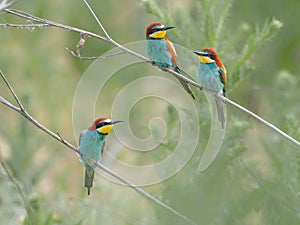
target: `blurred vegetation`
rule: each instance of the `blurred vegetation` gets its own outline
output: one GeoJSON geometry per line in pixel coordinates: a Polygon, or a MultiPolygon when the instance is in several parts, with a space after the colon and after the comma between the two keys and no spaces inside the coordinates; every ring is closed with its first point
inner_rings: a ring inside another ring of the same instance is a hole
{"type": "MultiPolygon", "coordinates": [[[[285,131],[300,141],[300,103],[299,99],[300,47],[300,31],[298,22],[300,2],[296,0],[286,1],[272,0],[258,1],[208,0],[168,1],[148,0],[123,2],[113,1],[89,1],[112,37],[121,44],[145,39],[145,26],[156,20],[178,27],[167,35],[173,41],[192,50],[200,50],[205,47],[216,47],[228,71],[228,97],[245,106],[285,131]]],[[[199,159],[207,142],[210,130],[208,110],[203,93],[199,92],[197,96],[201,133],[197,150],[186,166],[174,176],[164,182],[145,187],[146,190],[199,224],[300,224],[300,150],[289,142],[234,108],[227,106],[228,119],[225,139],[218,157],[205,173],[198,173],[199,159]]],[[[118,185],[98,176],[91,196],[87,197],[83,186],[83,168],[76,155],[32,126],[23,118],[5,107],[1,106],[0,148],[2,157],[24,193],[34,212],[34,222],[27,215],[26,210],[19,194],[2,169],[0,175],[0,224],[173,224],[186,224],[177,218],[126,187],[118,185]]],[[[78,60],[67,53],[65,47],[75,49],[80,35],[53,28],[27,30],[0,27],[0,66],[28,110],[36,119],[53,131],[57,131],[75,145],[78,137],[74,137],[72,130],[72,103],[75,90],[80,78],[91,62],[78,60]]],[[[101,31],[82,1],[21,1],[14,7],[38,16],[96,32],[101,31]]],[[[164,111],[157,113],[167,121],[168,132],[163,147],[172,150],[179,132],[176,109],[166,105],[164,111]]],[[[128,69],[110,83],[120,89],[129,82],[141,76],[151,75],[156,68],[144,65],[128,69]]],[[[130,125],[136,129],[135,133],[147,136],[149,116],[155,111],[155,107],[146,112],[137,107],[130,116],[130,125]]],[[[109,44],[88,38],[87,44],[81,51],[81,55],[100,55],[112,48],[109,44]]],[[[97,115],[109,116],[115,90],[106,87],[97,108],[97,115]]],[[[142,161],[155,161],[161,158],[157,152],[149,156],[128,152],[122,152],[121,157],[137,164],[142,161]]],[[[1,12],[1,23],[24,23],[24,21],[1,12]]],[[[0,82],[0,95],[13,101],[3,82],[0,82]]],[[[189,71],[194,79],[195,63],[189,71]]],[[[113,141],[111,137],[108,142],[108,152],[113,141]]],[[[167,74],[156,72],[165,78],[167,74]]]]}

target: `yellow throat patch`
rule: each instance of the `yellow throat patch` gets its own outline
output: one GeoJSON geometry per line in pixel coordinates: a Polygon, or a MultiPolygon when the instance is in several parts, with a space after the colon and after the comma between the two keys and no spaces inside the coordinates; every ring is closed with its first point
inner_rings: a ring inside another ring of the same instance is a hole
{"type": "Polygon", "coordinates": [[[108,134],[111,130],[113,127],[113,125],[107,125],[102,127],[96,130],[98,131],[98,132],[102,134],[108,134]]]}
{"type": "Polygon", "coordinates": [[[201,63],[211,63],[216,62],[208,57],[203,56],[199,56],[199,59],[201,63]]]}
{"type": "Polygon", "coordinates": [[[151,38],[155,38],[159,39],[164,38],[167,32],[166,30],[162,30],[164,31],[159,31],[154,33],[150,35],[151,38]]]}

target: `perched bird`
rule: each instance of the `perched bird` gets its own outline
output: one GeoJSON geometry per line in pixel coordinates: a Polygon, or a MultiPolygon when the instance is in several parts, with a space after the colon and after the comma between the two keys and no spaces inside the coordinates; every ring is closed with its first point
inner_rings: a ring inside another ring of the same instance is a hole
{"type": "MultiPolygon", "coordinates": [[[[226,69],[222,63],[216,51],[210,48],[206,48],[201,51],[194,51],[194,53],[198,55],[200,61],[200,65],[198,70],[198,74],[199,82],[206,88],[210,90],[218,93],[224,96],[225,96],[226,80],[226,69]]],[[[223,107],[222,102],[220,99],[216,98],[216,102],[218,115],[218,118],[221,123],[222,128],[224,128],[225,119],[223,107]]]]}
{"type": "Polygon", "coordinates": [[[79,138],[79,145],[78,149],[80,153],[79,157],[81,162],[83,162],[85,166],[85,181],[84,185],[88,190],[88,195],[90,195],[90,189],[93,185],[94,173],[95,164],[94,166],[89,160],[92,160],[96,162],[99,162],[103,153],[105,144],[105,139],[108,134],[111,130],[114,124],[123,121],[117,120],[113,120],[106,118],[97,118],[88,129],[82,131],[79,138]]]}
{"type": "MultiPolygon", "coordinates": [[[[177,57],[175,49],[171,41],[165,37],[168,30],[176,27],[171,26],[165,26],[158,22],[156,22],[149,25],[146,30],[146,34],[147,42],[146,51],[148,56],[150,60],[163,70],[166,68],[170,68],[180,74],[183,74],[177,63],[177,57]]],[[[191,89],[186,82],[178,78],[179,81],[187,92],[195,99],[191,89]]]]}

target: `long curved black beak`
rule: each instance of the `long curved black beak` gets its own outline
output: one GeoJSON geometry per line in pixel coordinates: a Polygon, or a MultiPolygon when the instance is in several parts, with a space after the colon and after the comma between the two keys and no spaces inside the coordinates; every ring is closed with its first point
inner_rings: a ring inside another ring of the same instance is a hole
{"type": "Polygon", "coordinates": [[[175,28],[174,26],[166,26],[160,29],[161,30],[164,31],[162,30],[167,30],[175,28]]]}
{"type": "Polygon", "coordinates": [[[195,55],[203,56],[207,56],[207,53],[200,51],[193,51],[193,53],[197,54],[195,55]]]}
{"type": "Polygon", "coordinates": [[[124,122],[121,120],[113,120],[112,119],[111,124],[115,124],[120,122],[124,122]]]}

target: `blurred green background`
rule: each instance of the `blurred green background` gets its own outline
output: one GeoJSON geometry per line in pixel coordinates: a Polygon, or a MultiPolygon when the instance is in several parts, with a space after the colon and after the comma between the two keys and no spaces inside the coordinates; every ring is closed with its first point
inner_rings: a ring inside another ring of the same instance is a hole
{"type": "MultiPolygon", "coordinates": [[[[228,71],[228,81],[227,96],[271,122],[296,139],[300,141],[300,103],[299,99],[300,47],[300,31],[298,22],[300,2],[296,0],[284,1],[272,0],[233,1],[229,0],[217,1],[212,0],[140,1],[94,0],[89,2],[113,39],[122,44],[145,39],[145,26],[156,20],[178,27],[167,36],[176,43],[193,50],[199,50],[208,46],[216,48],[228,71]]],[[[300,149],[259,123],[233,107],[227,105],[227,127],[224,141],[219,156],[204,174],[198,172],[199,160],[210,133],[210,124],[204,94],[193,89],[202,105],[198,105],[201,134],[196,151],[185,167],[174,176],[164,182],[148,186],[144,189],[199,224],[300,224],[300,149]]],[[[83,166],[73,152],[40,131],[19,115],[1,104],[0,150],[2,158],[9,168],[33,210],[33,217],[29,219],[19,193],[0,168],[0,224],[189,224],[146,199],[127,187],[116,184],[98,176],[90,197],[83,187],[83,166]]],[[[54,132],[59,131],[61,135],[75,145],[77,138],[73,136],[72,117],[72,106],[74,93],[82,75],[92,62],[80,60],[71,56],[64,48],[74,49],[79,39],[79,34],[55,28],[36,29],[32,30],[0,27],[0,68],[11,83],[27,109],[37,120],[54,132]]],[[[82,1],[38,1],[22,0],[13,7],[37,16],[99,33],[100,29],[82,1]]],[[[117,89],[106,88],[97,105],[97,116],[110,116],[110,107],[117,90],[136,78],[149,75],[155,71],[163,77],[167,76],[147,64],[131,68],[109,84],[117,89]]],[[[180,126],[175,109],[167,105],[156,114],[165,119],[168,130],[163,146],[172,152],[180,126]]],[[[152,110],[143,110],[143,106],[135,108],[130,115],[130,124],[135,133],[144,137],[149,135],[148,123],[158,104],[150,101],[152,110]]],[[[86,46],[80,51],[82,55],[93,56],[102,54],[114,46],[88,37],[86,46]]],[[[161,157],[158,151],[150,155],[131,155],[131,151],[123,151],[119,157],[135,163],[155,161],[161,157]]],[[[25,23],[26,21],[0,12],[1,23],[25,23]]],[[[12,97],[3,82],[0,82],[0,95],[12,101],[12,97]]],[[[109,152],[115,140],[110,138],[107,144],[109,152]]],[[[191,65],[191,76],[195,79],[194,71],[198,64],[191,65]]]]}

